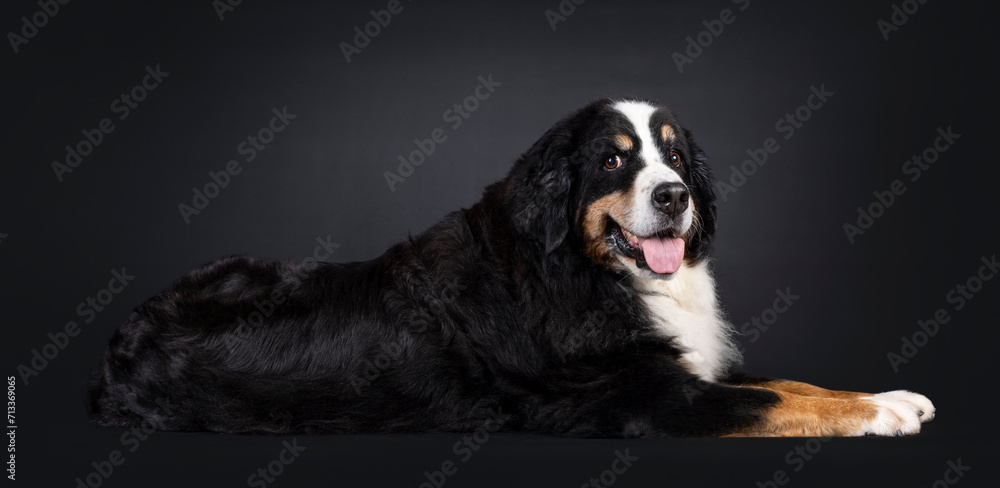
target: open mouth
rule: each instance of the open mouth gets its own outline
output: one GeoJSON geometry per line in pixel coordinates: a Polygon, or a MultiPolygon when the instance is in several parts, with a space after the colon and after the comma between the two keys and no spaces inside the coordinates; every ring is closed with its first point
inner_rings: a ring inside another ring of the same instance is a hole
{"type": "Polygon", "coordinates": [[[658,274],[671,274],[676,272],[682,264],[686,244],[682,238],[674,237],[673,232],[667,231],[647,237],[641,237],[625,229],[617,223],[611,221],[611,237],[620,253],[626,257],[634,259],[637,267],[641,268],[645,267],[658,274]]]}

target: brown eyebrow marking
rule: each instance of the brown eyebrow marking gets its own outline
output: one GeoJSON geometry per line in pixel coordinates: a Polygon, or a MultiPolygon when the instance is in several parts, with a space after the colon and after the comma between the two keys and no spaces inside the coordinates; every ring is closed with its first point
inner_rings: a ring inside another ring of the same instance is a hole
{"type": "Polygon", "coordinates": [[[673,128],[668,124],[664,124],[661,128],[661,137],[663,141],[667,141],[671,140],[675,138],[675,133],[673,128]]]}
{"type": "Polygon", "coordinates": [[[614,143],[620,150],[624,151],[628,151],[632,149],[634,145],[632,139],[626,135],[622,134],[618,134],[614,136],[614,143]]]}

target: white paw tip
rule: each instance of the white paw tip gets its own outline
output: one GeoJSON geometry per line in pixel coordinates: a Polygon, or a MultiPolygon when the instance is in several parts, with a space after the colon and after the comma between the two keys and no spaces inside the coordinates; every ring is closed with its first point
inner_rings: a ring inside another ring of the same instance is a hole
{"type": "Polygon", "coordinates": [[[912,435],[920,432],[921,424],[921,418],[918,414],[919,410],[910,403],[896,400],[890,397],[883,397],[879,395],[863,398],[876,406],[876,417],[870,421],[864,423],[860,429],[859,435],[894,436],[912,435]]]}
{"type": "Polygon", "coordinates": [[[926,396],[916,393],[904,390],[896,390],[873,395],[877,399],[882,399],[909,404],[916,411],[921,422],[927,422],[933,419],[936,413],[936,409],[933,404],[926,396]]]}

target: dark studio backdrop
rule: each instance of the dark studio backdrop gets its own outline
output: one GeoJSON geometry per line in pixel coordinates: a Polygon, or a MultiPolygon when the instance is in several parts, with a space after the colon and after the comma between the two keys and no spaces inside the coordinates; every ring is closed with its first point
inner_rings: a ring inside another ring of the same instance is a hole
{"type": "Polygon", "coordinates": [[[71,2],[11,0],[2,3],[3,164],[0,170],[0,273],[3,334],[3,377],[14,377],[16,480],[11,486],[470,486],[675,486],[988,486],[996,476],[995,363],[998,283],[991,282],[993,257],[1000,249],[995,216],[995,48],[986,8],[963,2],[867,1],[535,2],[241,2],[71,2]],[[598,97],[627,95],[656,99],[672,108],[708,154],[719,185],[719,228],[714,262],[722,302],[741,335],[747,367],[753,373],[860,391],[915,390],[935,401],[939,417],[911,438],[579,440],[511,434],[280,437],[121,431],[88,423],[80,388],[128,311],[193,267],[236,251],[283,259],[365,260],[461,207],[468,207],[556,120],[598,97]]]}

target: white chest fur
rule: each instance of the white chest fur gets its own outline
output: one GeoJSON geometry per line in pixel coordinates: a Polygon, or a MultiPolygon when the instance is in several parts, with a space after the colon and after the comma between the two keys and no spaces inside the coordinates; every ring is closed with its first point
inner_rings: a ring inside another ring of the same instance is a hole
{"type": "Polygon", "coordinates": [[[682,361],[689,371],[708,381],[714,381],[729,365],[739,360],[739,353],[731,339],[731,327],[722,317],[718,308],[714,280],[705,261],[692,266],[686,263],[669,279],[651,279],[635,278],[637,287],[648,308],[654,327],[665,336],[674,338],[676,344],[683,349],[682,361]]]}

